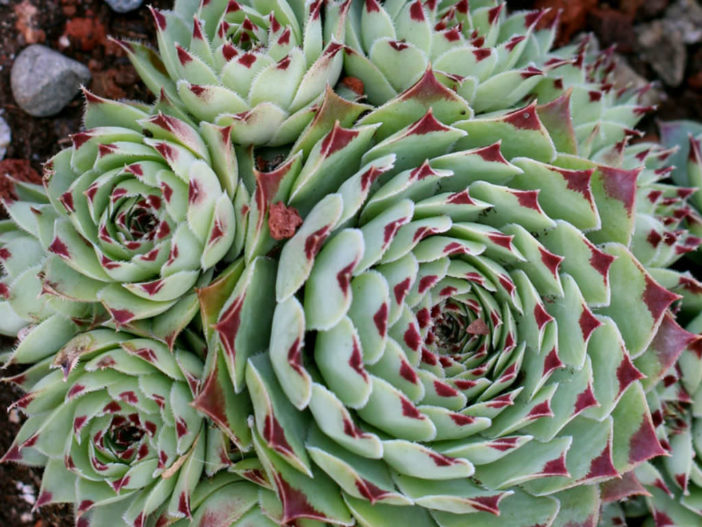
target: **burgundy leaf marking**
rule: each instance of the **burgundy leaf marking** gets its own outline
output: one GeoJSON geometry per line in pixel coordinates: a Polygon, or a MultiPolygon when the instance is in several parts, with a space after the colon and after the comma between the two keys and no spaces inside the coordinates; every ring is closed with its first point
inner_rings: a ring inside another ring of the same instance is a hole
{"type": "Polygon", "coordinates": [[[251,53],[246,53],[240,56],[237,63],[239,63],[247,68],[251,68],[252,65],[256,62],[257,58],[255,54],[251,53]]]}
{"type": "Polygon", "coordinates": [[[387,331],[388,313],[388,304],[385,302],[383,302],[377,312],[373,315],[373,319],[379,335],[383,338],[385,336],[387,331]]]}
{"type": "Polygon", "coordinates": [[[214,328],[219,334],[224,348],[229,357],[233,360],[236,355],[235,340],[241,322],[240,317],[245,297],[245,293],[240,296],[230,305],[220,319],[215,325],[214,328]]]}
{"type": "Polygon", "coordinates": [[[550,461],[545,464],[542,469],[541,474],[551,476],[569,476],[566,466],[565,459],[565,453],[562,453],[560,457],[556,459],[550,461]]]}
{"type": "Polygon", "coordinates": [[[342,128],[337,121],[334,126],[331,132],[326,135],[321,144],[321,155],[324,157],[328,157],[347,146],[354,138],[358,136],[360,131],[342,128]]]}
{"type": "Polygon", "coordinates": [[[186,422],[181,418],[177,418],[176,421],[176,429],[177,437],[180,438],[186,435],[188,431],[188,427],[186,422]]]}
{"type": "Polygon", "coordinates": [[[139,284],[139,287],[151,296],[157,294],[163,287],[164,282],[161,279],[145,283],[139,284]]]}
{"type": "Polygon", "coordinates": [[[323,521],[327,519],[325,515],[312,506],[308,500],[307,495],[302,491],[293,487],[278,473],[274,476],[279,495],[283,505],[283,517],[281,520],[282,524],[289,524],[299,518],[308,518],[321,520],[323,521]]]}
{"type": "Polygon", "coordinates": [[[406,345],[411,349],[416,351],[419,349],[421,342],[421,335],[416,325],[411,323],[408,327],[404,334],[403,339],[406,345]]]}
{"type": "Polygon", "coordinates": [[[602,478],[604,477],[609,478],[618,476],[619,474],[615,467],[614,468],[611,452],[611,446],[609,440],[602,452],[595,458],[591,461],[589,473],[584,477],[587,479],[602,478]]]}
{"type": "Polygon", "coordinates": [[[384,491],[369,481],[364,479],[360,479],[355,481],[356,488],[362,496],[373,504],[381,500],[387,496],[391,496],[393,492],[384,491]]]}
{"type": "Polygon", "coordinates": [[[438,282],[439,278],[437,275],[429,275],[421,278],[418,285],[418,294],[422,294],[432,287],[438,282]]]}
{"type": "Polygon", "coordinates": [[[553,317],[546,311],[542,303],[537,303],[534,308],[533,313],[535,321],[539,330],[542,330],[545,325],[553,320],[553,317]]]}
{"type": "Polygon", "coordinates": [[[666,452],[661,445],[658,440],[649,415],[645,414],[638,429],[631,437],[629,443],[629,462],[632,464],[638,464],[649,459],[666,454],[666,452]]]}
{"type": "Polygon", "coordinates": [[[587,243],[591,251],[590,264],[599,274],[606,278],[608,274],[608,271],[612,263],[617,258],[600,250],[588,241],[587,243]]]}
{"type": "Polygon", "coordinates": [[[53,253],[64,258],[68,259],[71,257],[67,246],[56,236],[50,245],[49,244],[48,250],[53,253]]]}
{"type": "Polygon", "coordinates": [[[636,191],[636,180],[641,169],[628,170],[604,166],[600,166],[599,168],[605,193],[610,197],[623,203],[628,217],[633,213],[634,202],[636,191]]]}
{"type": "Polygon", "coordinates": [[[582,194],[586,197],[588,201],[592,203],[592,196],[590,187],[590,183],[594,170],[592,169],[579,171],[575,170],[557,169],[557,171],[564,177],[568,189],[582,194]]]}
{"type": "Polygon", "coordinates": [[[118,326],[126,324],[134,319],[135,315],[130,311],[126,309],[114,309],[108,308],[112,317],[114,321],[118,326]]]}
{"type": "Polygon", "coordinates": [[[294,455],[294,451],[288,442],[286,438],[284,430],[277,419],[272,414],[268,414],[265,418],[264,422],[263,437],[272,449],[285,455],[294,455]]]}
{"type": "Polygon", "coordinates": [[[550,351],[546,357],[544,362],[544,366],[542,376],[544,377],[552,372],[557,369],[564,367],[564,365],[560,359],[558,355],[557,349],[554,345],[554,348],[550,351]]]}
{"type": "Polygon", "coordinates": [[[405,397],[401,396],[400,399],[401,400],[402,414],[406,417],[420,420],[424,420],[425,418],[413,404],[405,397]]]}
{"type": "Polygon", "coordinates": [[[488,443],[489,447],[502,452],[510,450],[516,447],[518,443],[519,439],[518,437],[505,437],[501,438],[498,438],[488,443]]]}
{"type": "Polygon", "coordinates": [[[491,49],[478,47],[472,50],[477,62],[479,62],[487,58],[492,55],[492,53],[491,49]]]}
{"type": "Polygon", "coordinates": [[[450,413],[449,416],[452,420],[457,426],[464,426],[472,424],[475,422],[475,418],[471,416],[458,413],[450,413]]]}
{"type": "Polygon", "coordinates": [[[409,127],[405,135],[423,135],[436,132],[447,132],[451,130],[451,128],[444,125],[436,119],[430,109],[421,119],[409,127]]]}
{"type": "Polygon", "coordinates": [[[647,274],[645,274],[645,289],[642,298],[654,320],[658,320],[663,313],[679,296],[669,291],[657,283],[647,274]]]}
{"type": "Polygon", "coordinates": [[[459,392],[447,384],[437,380],[435,380],[433,384],[435,390],[438,396],[443,397],[455,397],[459,395],[459,392]]]}
{"type": "Polygon", "coordinates": [[[623,358],[616,370],[616,374],[619,385],[619,394],[623,393],[626,388],[634,382],[645,377],[632,363],[628,353],[624,352],[623,358]]]}
{"type": "Polygon", "coordinates": [[[366,381],[369,379],[363,365],[362,352],[361,354],[360,346],[356,338],[354,336],[353,343],[352,352],[348,362],[349,366],[357,373],[366,381]]]}
{"type": "Polygon", "coordinates": [[[341,290],[344,297],[348,297],[349,293],[351,275],[353,270],[357,263],[357,260],[355,260],[349,264],[339,271],[336,276],[338,284],[341,290]]]}
{"type": "Polygon", "coordinates": [[[71,387],[67,394],[68,399],[72,398],[76,395],[81,392],[85,389],[85,386],[80,384],[76,384],[71,387]]]}
{"type": "Polygon", "coordinates": [[[452,194],[448,198],[446,202],[450,204],[463,205],[463,204],[468,205],[475,205],[475,201],[470,197],[468,189],[452,194]]]}
{"type": "Polygon", "coordinates": [[[305,244],[304,249],[307,260],[312,260],[320,250],[321,246],[326,239],[331,229],[330,224],[319,229],[310,235],[305,240],[305,244]]]}
{"type": "Polygon", "coordinates": [[[527,130],[541,130],[542,126],[541,122],[538,117],[536,110],[536,104],[532,102],[532,104],[524,108],[517,110],[506,115],[502,119],[503,121],[510,124],[516,128],[527,130]]]}
{"type": "Polygon", "coordinates": [[[399,372],[402,377],[409,382],[413,384],[417,384],[419,380],[417,374],[408,362],[404,360],[401,360],[401,364],[399,372]]]}
{"type": "Polygon", "coordinates": [[[500,4],[495,7],[490,9],[488,12],[488,21],[491,25],[492,24],[496,22],[504,6],[504,4],[500,4]]]}
{"type": "Polygon", "coordinates": [[[35,508],[39,508],[51,502],[52,497],[52,493],[47,491],[43,491],[39,496],[36,501],[34,507],[35,508]]]}
{"type": "Polygon", "coordinates": [[[529,412],[526,417],[531,420],[540,419],[538,418],[554,416],[550,406],[550,402],[547,400],[538,404],[532,408],[529,412]]]}
{"type": "Polygon", "coordinates": [[[375,0],[365,0],[365,7],[366,11],[370,13],[373,12],[380,12],[381,8],[380,4],[375,0]]]}
{"type": "Polygon", "coordinates": [[[361,179],[361,189],[365,192],[375,181],[384,171],[374,166],[372,166],[362,174],[361,179]]]}
{"type": "Polygon", "coordinates": [[[288,351],[287,359],[289,364],[301,377],[304,373],[301,360],[301,347],[300,338],[298,337],[291,346],[288,351]]]}
{"type": "Polygon", "coordinates": [[[418,22],[423,22],[426,20],[423,8],[420,0],[417,0],[410,5],[410,18],[418,22]]]}
{"type": "Polygon", "coordinates": [[[491,496],[482,496],[470,498],[469,500],[472,506],[477,510],[487,512],[495,515],[499,515],[499,509],[498,504],[500,500],[504,497],[504,493],[491,496]]]}
{"type": "Polygon", "coordinates": [[[394,286],[393,290],[394,294],[397,304],[402,304],[411,284],[411,279],[408,277],[394,286]]]}
{"type": "Polygon", "coordinates": [[[426,348],[423,347],[421,351],[421,360],[422,362],[431,366],[435,366],[439,364],[437,355],[431,352],[426,348]]]}

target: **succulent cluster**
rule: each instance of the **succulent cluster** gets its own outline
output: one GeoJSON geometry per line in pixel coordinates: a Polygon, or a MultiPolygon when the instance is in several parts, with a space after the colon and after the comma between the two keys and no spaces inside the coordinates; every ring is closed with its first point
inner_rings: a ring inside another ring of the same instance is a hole
{"type": "Polygon", "coordinates": [[[641,104],[642,91],[612,85],[612,56],[587,41],[551,51],[556,24],[545,25],[542,11],[509,13],[499,0],[346,0],[177,0],[172,11],[153,10],[158,47],[120,42],[155,99],[151,104],[105,100],[86,91],[85,129],[46,165],[43,186],[15,182],[15,197],[3,203],[11,219],[0,222],[0,256],[3,266],[0,332],[19,339],[5,364],[18,370],[9,379],[27,392],[16,404],[28,417],[4,460],[46,467],[37,505],[72,501],[78,527],[341,525],[386,526],[620,526],[626,516],[650,514],[656,525],[697,525],[702,485],[699,396],[702,392],[702,284],[679,262],[702,245],[696,188],[702,184],[700,141],[692,136],[685,172],[668,182],[676,149],[634,141],[637,121],[651,109],[641,104]]]}

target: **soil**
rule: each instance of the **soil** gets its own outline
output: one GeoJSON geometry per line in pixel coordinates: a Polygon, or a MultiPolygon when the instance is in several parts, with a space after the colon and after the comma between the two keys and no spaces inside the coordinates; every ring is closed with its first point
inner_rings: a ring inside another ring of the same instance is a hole
{"type": "MultiPolygon", "coordinates": [[[[10,73],[14,57],[28,44],[42,43],[88,66],[93,76],[89,89],[99,95],[114,98],[152,100],[151,96],[141,84],[121,49],[107,39],[107,35],[145,41],[153,40],[152,20],[146,5],[128,14],[115,13],[101,0],[0,0],[0,114],[12,128],[12,142],[7,151],[6,160],[0,167],[24,178],[35,178],[48,157],[70,144],[68,136],[80,129],[82,104],[80,97],[76,97],[60,114],[49,118],[31,118],[15,104],[10,91],[10,73]]],[[[596,0],[508,0],[510,8],[550,7],[562,10],[559,41],[563,43],[581,31],[593,31],[604,45],[616,44],[636,72],[648,80],[656,80],[655,71],[634,54],[634,24],[661,16],[670,0],[617,0],[607,3],[596,0]]],[[[36,497],[41,478],[40,471],[14,464],[0,465],[0,493],[3,497],[0,513],[0,526],[71,527],[74,519],[68,506],[50,506],[32,512],[32,500],[36,497]]],[[[702,45],[688,47],[689,57],[684,82],[676,88],[664,87],[666,98],[662,101],[656,118],[663,120],[684,118],[702,120],[702,45]]],[[[0,454],[6,451],[19,427],[20,416],[0,410],[0,454]]],[[[6,408],[21,394],[13,387],[0,385],[0,408],[6,408]]],[[[650,134],[655,135],[655,119],[651,117],[641,124],[650,134]]],[[[150,0],[153,7],[168,8],[173,0],[150,0]]],[[[0,348],[7,348],[10,343],[0,341],[0,348]]]]}

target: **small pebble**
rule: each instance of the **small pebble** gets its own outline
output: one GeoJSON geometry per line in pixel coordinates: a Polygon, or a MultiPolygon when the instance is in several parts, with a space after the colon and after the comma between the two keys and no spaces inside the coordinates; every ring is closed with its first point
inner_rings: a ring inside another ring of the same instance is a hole
{"type": "Polygon", "coordinates": [[[143,0],[106,0],[107,4],[109,5],[112,10],[121,13],[125,13],[137,9],[141,5],[143,0]]]}
{"type": "Polygon", "coordinates": [[[31,485],[22,483],[18,481],[16,485],[17,490],[19,491],[21,495],[20,497],[26,502],[31,505],[32,505],[36,502],[36,498],[34,489],[31,485]]]}
{"type": "Polygon", "coordinates": [[[4,158],[8,147],[11,141],[11,130],[9,126],[4,119],[0,116],[0,161],[4,158]]]}
{"type": "Polygon", "coordinates": [[[666,84],[673,87],[681,84],[684,78],[687,55],[686,46],[682,38],[682,34],[671,20],[665,18],[661,20],[655,20],[649,23],[639,25],[634,28],[637,40],[635,48],[638,54],[644,61],[648,62],[666,84]]]}
{"type": "Polygon", "coordinates": [[[21,420],[19,415],[15,408],[12,408],[9,413],[8,415],[8,419],[11,423],[16,424],[20,423],[21,420]]]}
{"type": "Polygon", "coordinates": [[[18,105],[27,113],[36,117],[44,117],[54,115],[61,111],[65,106],[78,92],[81,84],[87,84],[91,78],[90,71],[84,65],[42,45],[31,45],[24,49],[17,57],[12,67],[11,74],[11,86],[13,95],[18,105]]]}

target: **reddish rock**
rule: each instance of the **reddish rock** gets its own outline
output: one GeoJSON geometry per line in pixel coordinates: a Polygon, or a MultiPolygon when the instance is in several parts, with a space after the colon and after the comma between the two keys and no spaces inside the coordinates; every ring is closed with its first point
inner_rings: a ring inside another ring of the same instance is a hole
{"type": "Polygon", "coordinates": [[[279,240],[290,238],[294,235],[297,229],[302,223],[302,219],[296,209],[287,207],[281,202],[277,202],[270,207],[268,223],[271,235],[274,239],[279,240]]]}

